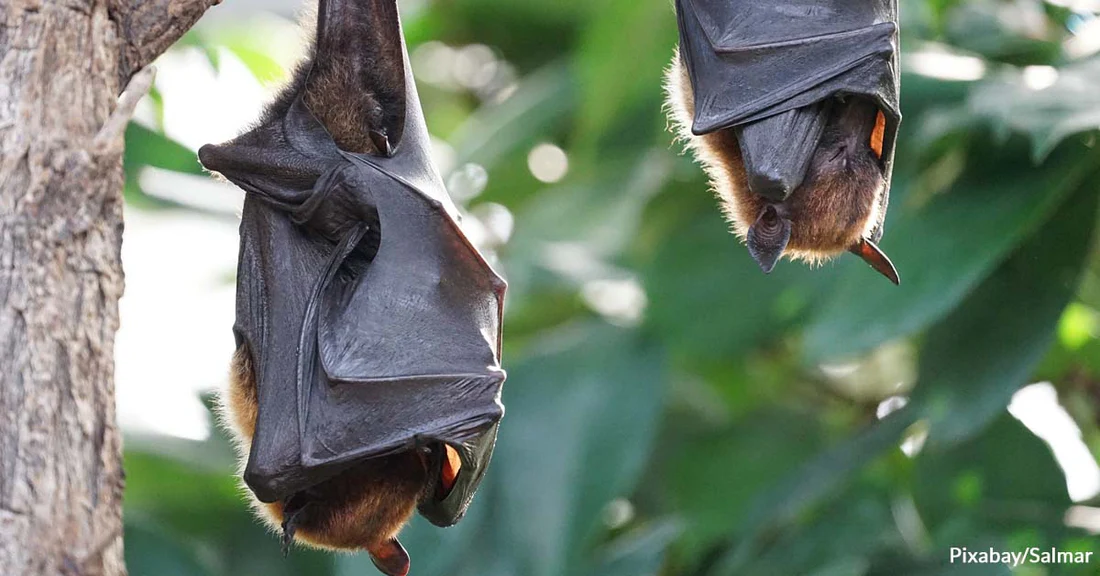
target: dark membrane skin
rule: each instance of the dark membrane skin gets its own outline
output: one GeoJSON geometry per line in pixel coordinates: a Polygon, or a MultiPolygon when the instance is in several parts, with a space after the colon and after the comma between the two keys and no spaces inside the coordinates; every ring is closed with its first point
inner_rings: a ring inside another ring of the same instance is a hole
{"type": "MultiPolygon", "coordinates": [[[[750,178],[743,155],[743,143],[737,137],[745,128],[731,127],[700,135],[692,133],[691,124],[694,113],[694,93],[686,70],[677,54],[666,80],[668,108],[675,130],[705,169],[733,232],[745,242],[752,256],[765,272],[770,272],[781,257],[818,264],[845,252],[854,252],[866,245],[873,247],[871,238],[880,219],[881,196],[886,188],[883,163],[873,146],[876,126],[881,120],[880,110],[871,99],[857,96],[840,96],[812,105],[826,121],[804,173],[799,176],[797,186],[784,196],[773,189],[754,191],[749,182],[773,183],[779,179],[750,178]]],[[[867,261],[893,281],[897,275],[883,255],[878,264],[867,261]]],[[[790,134],[771,133],[772,147],[781,147],[790,134]]],[[[789,146],[805,146],[800,140],[789,146]]]]}
{"type": "Polygon", "coordinates": [[[325,549],[366,552],[386,576],[406,576],[411,559],[396,537],[415,511],[437,526],[452,526],[462,519],[489,465],[503,408],[500,398],[505,375],[500,360],[505,285],[458,226],[458,214],[431,159],[431,145],[404,44],[396,0],[319,0],[314,37],[307,56],[255,124],[228,143],[204,145],[198,152],[201,164],[245,190],[237,280],[236,349],[228,391],[221,396],[221,417],[234,434],[242,475],[256,513],[283,536],[284,551],[294,542],[325,549]]]}
{"type": "Polygon", "coordinates": [[[901,114],[898,97],[900,90],[898,0],[779,0],[764,2],[753,0],[673,0],[680,38],[666,81],[670,122],[706,171],[734,233],[745,242],[754,261],[768,273],[782,256],[816,265],[846,251],[854,253],[893,282],[899,283],[897,271],[876,244],[882,238],[901,114]]]}

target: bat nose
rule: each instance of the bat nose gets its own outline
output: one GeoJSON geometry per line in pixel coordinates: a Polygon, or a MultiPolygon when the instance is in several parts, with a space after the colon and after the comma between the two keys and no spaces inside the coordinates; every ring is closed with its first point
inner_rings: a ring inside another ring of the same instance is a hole
{"type": "Polygon", "coordinates": [[[781,202],[787,198],[801,182],[801,178],[789,173],[784,173],[778,170],[770,170],[768,171],[755,171],[747,174],[749,188],[755,194],[776,202],[781,202]]]}
{"type": "Polygon", "coordinates": [[[801,185],[828,121],[827,104],[818,103],[781,113],[739,126],[736,131],[749,188],[754,193],[774,202],[782,202],[801,185]]]}

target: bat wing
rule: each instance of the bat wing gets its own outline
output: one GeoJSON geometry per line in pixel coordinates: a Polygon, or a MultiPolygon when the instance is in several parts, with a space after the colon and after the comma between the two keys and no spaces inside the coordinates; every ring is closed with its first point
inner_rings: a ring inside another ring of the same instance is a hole
{"type": "Polygon", "coordinates": [[[794,0],[759,2],[752,0],[677,0],[682,50],[693,83],[696,104],[693,131],[700,134],[753,121],[820,101],[838,93],[864,94],[878,100],[890,110],[897,110],[896,7],[891,0],[836,0],[821,2],[794,0]]]}
{"type": "MultiPolygon", "coordinates": [[[[342,151],[299,97],[277,105],[256,128],[225,145],[203,147],[199,159],[248,191],[242,218],[236,336],[251,351],[256,374],[259,413],[244,480],[262,502],[278,501],[329,478],[349,466],[366,459],[445,442],[457,451],[463,464],[455,485],[444,499],[429,498],[420,504],[421,513],[437,524],[451,525],[462,516],[488,465],[503,409],[499,396],[505,376],[499,365],[504,283],[463,234],[458,215],[431,160],[428,136],[394,11],[383,19],[394,27],[388,35],[400,49],[400,100],[384,118],[387,147],[379,156],[342,151]]],[[[322,1],[321,17],[364,17],[362,4],[322,1]]],[[[318,44],[328,41],[322,25],[318,44]]],[[[393,3],[377,2],[389,11],[393,3]]]]}
{"type": "Polygon", "coordinates": [[[888,183],[900,117],[898,98],[900,75],[897,46],[897,0],[781,0],[762,2],[755,0],[676,0],[681,52],[694,91],[693,133],[700,135],[727,128],[736,128],[752,190],[778,200],[795,188],[802,179],[828,118],[828,108],[821,104],[836,95],[862,95],[877,102],[886,119],[882,154],[888,183]]]}

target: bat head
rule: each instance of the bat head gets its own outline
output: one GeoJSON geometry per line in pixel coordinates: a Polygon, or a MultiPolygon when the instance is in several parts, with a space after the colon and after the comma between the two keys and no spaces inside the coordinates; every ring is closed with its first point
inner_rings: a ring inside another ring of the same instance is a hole
{"type": "Polygon", "coordinates": [[[668,77],[667,90],[674,125],[706,170],[733,231],[746,242],[750,254],[765,273],[770,273],[781,256],[816,264],[848,251],[855,253],[896,283],[899,275],[874,242],[881,226],[886,180],[883,147],[884,114],[872,100],[857,96],[840,96],[740,125],[696,136],[690,130],[694,104],[690,79],[679,57],[675,57],[668,77]]]}

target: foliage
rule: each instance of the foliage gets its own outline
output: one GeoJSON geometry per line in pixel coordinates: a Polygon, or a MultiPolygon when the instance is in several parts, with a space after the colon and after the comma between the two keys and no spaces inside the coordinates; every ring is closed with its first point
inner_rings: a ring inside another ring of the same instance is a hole
{"type": "MultiPolygon", "coordinates": [[[[1051,450],[1004,410],[1018,389],[1040,379],[1052,381],[1095,454],[1100,453],[1100,339],[1100,256],[1096,233],[1100,151],[1094,144],[1100,114],[1100,59],[1077,49],[1085,32],[1097,36],[1095,16],[1040,1],[903,0],[903,53],[950,52],[985,71],[971,80],[944,80],[903,67],[903,123],[884,247],[902,272],[902,287],[893,287],[851,258],[812,271],[790,263],[763,277],[721,220],[700,171],[671,141],[661,110],[661,76],[676,40],[675,17],[666,1],[465,0],[427,3],[404,18],[410,47],[437,40],[453,47],[483,42],[515,68],[516,88],[506,100],[438,83],[420,83],[430,128],[455,148],[457,165],[481,164],[490,176],[484,192],[466,202],[471,214],[498,204],[515,216],[515,235],[497,251],[510,284],[506,326],[507,409],[493,466],[464,522],[444,531],[417,519],[402,537],[414,560],[414,575],[670,575],[785,574],[860,575],[1005,574],[1006,567],[949,565],[949,546],[1013,550],[1031,546],[1100,551],[1100,542],[1062,521],[1071,502],[1051,450]],[[542,184],[526,169],[529,151],[540,142],[554,142],[568,153],[569,173],[559,184],[542,184]],[[875,408],[892,395],[909,399],[905,407],[880,421],[875,408]],[[915,458],[897,449],[905,438],[917,444],[928,435],[915,458]],[[622,305],[644,291],[644,313],[622,305]],[[1055,79],[1037,90],[1035,76],[1055,79]]],[[[127,457],[127,558],[133,575],[371,574],[369,559],[296,550],[284,562],[276,542],[251,520],[237,492],[223,438],[182,450],[166,450],[163,443],[131,444],[127,457]]],[[[193,171],[174,144],[152,129],[129,131],[128,175],[145,165],[193,171]]],[[[273,63],[242,28],[231,34],[187,37],[194,46],[240,48],[257,73],[270,74],[273,63]]],[[[1095,574],[1092,567],[1031,567],[1027,574],[1095,574]]]]}

